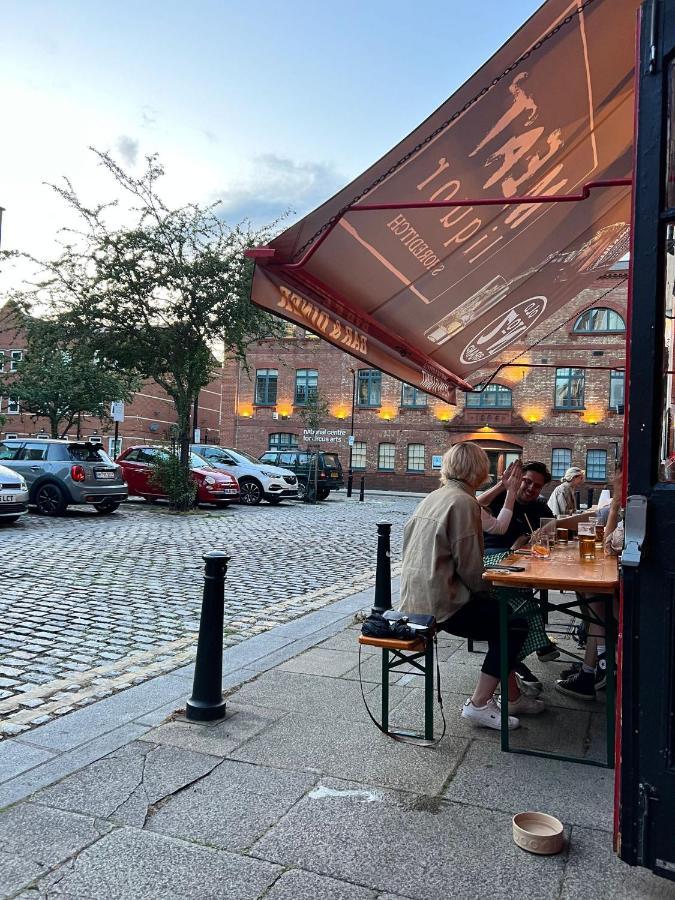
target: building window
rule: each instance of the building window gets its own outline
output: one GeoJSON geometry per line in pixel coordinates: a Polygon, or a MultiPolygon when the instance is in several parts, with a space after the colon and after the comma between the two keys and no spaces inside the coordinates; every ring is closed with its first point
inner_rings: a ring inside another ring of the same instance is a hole
{"type": "Polygon", "coordinates": [[[401,407],[425,408],[427,405],[427,394],[419,389],[406,383],[402,383],[401,400],[401,407]]]}
{"type": "Polygon", "coordinates": [[[15,373],[18,369],[18,364],[22,361],[23,357],[23,351],[19,350],[12,350],[11,353],[10,371],[15,373]]]}
{"type": "Polygon", "coordinates": [[[298,435],[291,433],[273,433],[269,435],[268,442],[268,450],[284,450],[298,447],[298,435]]]}
{"type": "Polygon", "coordinates": [[[318,393],[318,370],[300,369],[296,371],[295,398],[295,404],[300,406],[305,405],[315,399],[318,393]]]}
{"type": "Polygon", "coordinates": [[[605,481],[607,476],[607,450],[588,450],[586,456],[586,479],[590,481],[605,481]]]}
{"type": "Polygon", "coordinates": [[[409,444],[407,448],[407,471],[416,472],[423,472],[425,468],[425,448],[423,444],[409,444]]]}
{"type": "Polygon", "coordinates": [[[582,409],[584,405],[585,370],[581,368],[557,368],[556,372],[555,391],[555,409],[582,409]]]}
{"type": "Polygon", "coordinates": [[[0,372],[4,371],[5,357],[5,352],[1,350],[0,351],[0,372]]]}
{"type": "Polygon", "coordinates": [[[395,465],[395,444],[389,443],[380,443],[378,449],[378,470],[383,471],[394,471],[395,465]]]}
{"type": "Polygon", "coordinates": [[[551,475],[555,479],[561,479],[566,471],[571,466],[572,454],[572,450],[565,448],[553,448],[552,453],[551,475]]]}
{"type": "Polygon", "coordinates": [[[470,408],[512,408],[512,391],[508,388],[499,384],[491,384],[481,391],[466,392],[466,406],[470,408]]]}
{"type": "Polygon", "coordinates": [[[273,369],[256,369],[255,400],[255,405],[272,405],[276,404],[277,396],[277,387],[278,371],[273,369]]]}
{"type": "Polygon", "coordinates": [[[355,441],[352,448],[352,469],[365,470],[366,468],[366,454],[367,442],[357,442],[355,441]]]}
{"type": "Polygon", "coordinates": [[[363,369],[358,371],[357,400],[358,407],[379,407],[381,404],[381,371],[374,369],[363,369]]]}
{"type": "Polygon", "coordinates": [[[625,332],[625,322],[621,315],[611,309],[605,308],[593,308],[581,314],[576,321],[574,326],[573,331],[579,333],[620,333],[625,332]]]}
{"type": "Polygon", "coordinates": [[[624,397],[625,375],[624,370],[611,370],[610,375],[610,385],[609,408],[613,411],[620,414],[624,414],[624,397]]]}
{"type": "Polygon", "coordinates": [[[11,415],[20,413],[20,404],[18,398],[7,398],[7,414],[11,415]]]}

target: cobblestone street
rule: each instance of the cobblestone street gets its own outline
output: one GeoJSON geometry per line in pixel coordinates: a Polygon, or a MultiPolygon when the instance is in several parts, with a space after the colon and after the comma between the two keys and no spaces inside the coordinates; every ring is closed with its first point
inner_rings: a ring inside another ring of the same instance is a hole
{"type": "Polygon", "coordinates": [[[126,687],[190,662],[194,657],[202,591],[203,553],[211,549],[225,550],[231,557],[227,578],[225,609],[226,645],[254,635],[369,586],[374,580],[377,522],[392,522],[392,572],[397,572],[403,524],[418,501],[413,498],[371,496],[363,504],[342,494],[315,506],[293,503],[253,507],[234,506],[221,512],[204,509],[186,516],[170,516],[164,508],[131,501],[112,516],[104,519],[87,510],[70,509],[64,518],[50,519],[30,514],[14,527],[0,528],[0,737],[15,734],[126,687]]]}

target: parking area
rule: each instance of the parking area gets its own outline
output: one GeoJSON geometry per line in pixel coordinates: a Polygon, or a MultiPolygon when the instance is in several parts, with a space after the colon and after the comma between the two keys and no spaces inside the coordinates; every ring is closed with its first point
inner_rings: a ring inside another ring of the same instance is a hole
{"type": "Polygon", "coordinates": [[[360,590],[374,582],[377,522],[392,522],[392,569],[397,571],[403,524],[418,500],[404,497],[372,496],[362,503],[341,493],[315,506],[290,501],[277,506],[233,506],[225,510],[203,508],[187,515],[173,516],[165,508],[131,500],[112,516],[103,518],[88,509],[70,508],[64,517],[50,518],[29,514],[14,526],[0,528],[0,737],[16,733],[190,661],[194,655],[202,592],[203,552],[222,549],[232,556],[227,577],[225,610],[226,644],[236,642],[360,590]]]}

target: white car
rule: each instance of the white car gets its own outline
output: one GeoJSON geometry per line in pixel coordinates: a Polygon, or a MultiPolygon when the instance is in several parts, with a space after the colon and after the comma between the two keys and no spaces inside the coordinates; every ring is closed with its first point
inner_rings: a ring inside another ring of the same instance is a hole
{"type": "Polygon", "coordinates": [[[28,512],[28,504],[29,494],[25,478],[14,471],[0,464],[0,523],[13,523],[28,512]]]}
{"type": "Polygon", "coordinates": [[[237,478],[240,488],[240,503],[248,505],[257,505],[264,499],[269,503],[275,505],[286,499],[298,499],[298,479],[292,471],[267,464],[241,451],[207,444],[191,444],[191,449],[205,459],[212,467],[228,472],[237,478]]]}

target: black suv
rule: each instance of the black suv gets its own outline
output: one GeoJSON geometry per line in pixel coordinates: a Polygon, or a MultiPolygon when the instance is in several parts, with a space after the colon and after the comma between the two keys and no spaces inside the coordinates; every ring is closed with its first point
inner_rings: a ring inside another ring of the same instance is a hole
{"type": "MultiPolygon", "coordinates": [[[[307,490],[308,482],[311,486],[309,490],[313,494],[313,483],[317,453],[308,451],[267,451],[260,458],[261,462],[291,470],[298,476],[298,498],[303,499],[307,490]]],[[[318,456],[318,479],[317,500],[325,500],[331,491],[344,487],[344,483],[342,466],[336,453],[319,451],[318,456]]]]}

